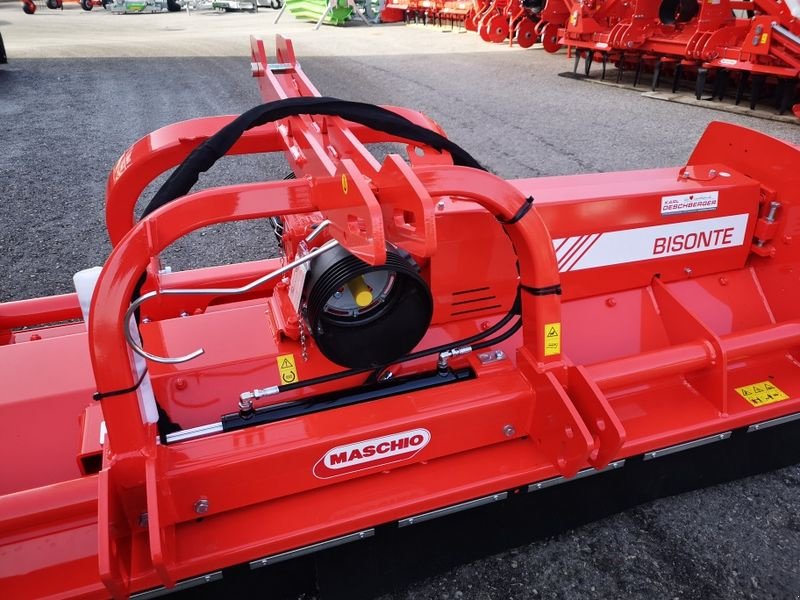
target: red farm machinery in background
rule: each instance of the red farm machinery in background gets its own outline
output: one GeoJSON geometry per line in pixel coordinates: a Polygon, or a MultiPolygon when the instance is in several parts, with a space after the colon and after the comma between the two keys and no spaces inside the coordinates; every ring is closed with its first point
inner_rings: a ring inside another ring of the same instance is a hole
{"type": "Polygon", "coordinates": [[[542,18],[547,19],[551,7],[558,12],[550,19],[561,24],[558,41],[574,53],[574,72],[584,58],[584,73],[589,75],[592,64],[599,61],[605,77],[606,63],[610,61],[618,67],[618,80],[626,69],[633,72],[635,87],[645,71],[651,74],[651,88],[656,89],[665,73],[672,78],[672,92],[677,90],[683,77],[693,79],[697,100],[706,95],[707,84],[711,84],[711,97],[722,99],[730,93],[738,104],[748,95],[751,108],[755,108],[767,89],[778,113],[782,114],[794,106],[794,113],[800,113],[798,102],[798,78],[800,74],[800,4],[795,0],[784,2],[772,0],[698,2],[694,0],[640,0],[633,2],[565,0],[567,12],[563,11],[562,0],[550,0],[542,18]]]}
{"type": "Polygon", "coordinates": [[[672,78],[672,92],[677,91],[683,78],[693,82],[697,100],[709,94],[711,99],[732,96],[737,105],[747,96],[752,109],[764,98],[771,100],[781,115],[791,108],[800,116],[798,81],[800,77],[800,0],[715,0],[707,3],[696,0],[530,0],[475,0],[471,4],[413,0],[401,4],[387,6],[406,11],[406,20],[442,25],[442,20],[462,19],[466,30],[476,31],[487,42],[516,42],[526,48],[539,41],[548,52],[557,52],[565,46],[575,59],[573,71],[577,72],[580,61],[584,60],[584,74],[588,76],[594,63],[599,63],[604,79],[609,62],[618,68],[617,77],[620,81],[625,71],[632,72],[634,86],[638,85],[644,73],[649,74],[652,89],[656,89],[665,75],[672,78]]]}
{"type": "Polygon", "coordinates": [[[394,21],[401,21],[442,26],[447,24],[451,29],[458,25],[461,31],[477,31],[484,41],[498,43],[508,41],[511,45],[515,42],[525,49],[531,46],[537,41],[540,34],[536,27],[540,22],[539,14],[543,8],[545,0],[393,0],[387,3],[382,14],[382,20],[389,22],[394,21]]]}
{"type": "MultiPolygon", "coordinates": [[[[76,3],[80,4],[81,8],[86,11],[90,11],[95,7],[105,7],[113,3],[113,0],[75,0],[76,3]]],[[[25,13],[31,15],[35,13],[37,9],[37,5],[35,0],[22,0],[22,8],[25,13]]],[[[55,10],[63,9],[63,0],[46,0],[45,4],[48,9],[55,10]]]]}
{"type": "MultiPolygon", "coordinates": [[[[686,456],[696,468],[712,451],[723,457],[704,471],[702,483],[757,463],[771,446],[784,462],[800,460],[800,304],[800,197],[800,148],[750,130],[717,122],[710,125],[685,165],[673,168],[505,181],[487,171],[427,117],[413,110],[360,104],[320,96],[297,62],[290,42],[278,37],[276,63],[269,63],[261,40],[252,40],[252,69],[266,103],[238,116],[197,118],[165,127],[139,140],[121,156],[107,180],[107,226],[113,249],[104,266],[75,275],[76,293],[0,304],[0,410],[5,429],[0,497],[0,595],[5,598],[124,598],[143,591],[145,597],[227,578],[332,547],[392,538],[445,515],[521,503],[585,482],[617,477],[608,498],[633,491],[654,468],[685,475],[672,461],[686,456]],[[162,268],[158,255],[179,238],[210,224],[254,219],[271,220],[283,249],[278,258],[177,272],[162,268]],[[190,192],[199,175],[225,155],[282,151],[297,179],[256,182],[190,192]],[[149,183],[178,165],[136,221],[133,208],[149,183]],[[405,143],[409,160],[395,153],[376,161],[364,143],[405,143]]],[[[578,502],[587,512],[607,496],[591,495],[578,502]]],[[[556,518],[564,506],[559,499],[547,518],[556,518]]]]}

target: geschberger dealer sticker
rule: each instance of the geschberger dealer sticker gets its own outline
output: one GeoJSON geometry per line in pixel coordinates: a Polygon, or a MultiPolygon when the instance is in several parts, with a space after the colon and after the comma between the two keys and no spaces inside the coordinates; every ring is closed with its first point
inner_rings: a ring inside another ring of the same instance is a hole
{"type": "Polygon", "coordinates": [[[782,391],[769,381],[766,381],[734,389],[737,393],[754,407],[758,407],[780,401],[789,399],[789,396],[782,391]]]}
{"type": "Polygon", "coordinates": [[[410,459],[427,446],[431,438],[430,432],[426,429],[418,428],[335,447],[328,451],[315,465],[313,469],[313,474],[320,479],[325,479],[348,474],[353,472],[410,459]]]}
{"type": "Polygon", "coordinates": [[[663,196],[661,200],[661,212],[662,216],[683,214],[687,213],[711,211],[717,209],[718,203],[718,191],[708,191],[690,194],[686,194],[663,196]]]}

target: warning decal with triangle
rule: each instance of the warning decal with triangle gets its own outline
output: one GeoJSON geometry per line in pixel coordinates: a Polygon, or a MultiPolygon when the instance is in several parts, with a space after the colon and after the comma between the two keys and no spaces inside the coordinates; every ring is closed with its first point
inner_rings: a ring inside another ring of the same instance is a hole
{"type": "Polygon", "coordinates": [[[299,380],[293,353],[285,355],[278,356],[276,360],[278,366],[280,379],[280,385],[283,385],[293,383],[299,380]]]}
{"type": "Polygon", "coordinates": [[[753,406],[758,407],[788,399],[790,397],[771,382],[766,381],[735,388],[736,393],[753,406]]]}
{"type": "Polygon", "coordinates": [[[544,327],[544,356],[558,355],[561,351],[561,346],[560,342],[561,336],[561,322],[555,323],[547,323],[544,327]]]}

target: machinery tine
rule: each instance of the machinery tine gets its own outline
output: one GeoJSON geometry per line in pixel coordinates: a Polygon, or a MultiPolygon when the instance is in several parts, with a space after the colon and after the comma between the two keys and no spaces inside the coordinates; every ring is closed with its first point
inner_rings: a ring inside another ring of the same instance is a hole
{"type": "Polygon", "coordinates": [[[624,69],[624,65],[625,57],[624,53],[621,53],[619,58],[617,78],[616,83],[620,83],[621,80],[623,75],[624,69]]]}
{"type": "Polygon", "coordinates": [[[644,60],[644,55],[640,55],[637,65],[634,77],[633,88],[637,87],[641,73],[642,68],[644,60]]]}
{"type": "Polygon", "coordinates": [[[674,72],[673,74],[672,93],[676,93],[679,85],[680,79],[682,72],[683,65],[679,61],[675,66],[674,72]]]}
{"type": "Polygon", "coordinates": [[[731,72],[727,69],[722,69],[719,74],[720,81],[719,84],[719,94],[717,94],[717,98],[721,100],[725,100],[725,93],[728,88],[728,81],[730,81],[731,76],[731,72]]]}
{"type": "Polygon", "coordinates": [[[749,71],[742,71],[739,78],[736,91],[735,98],[735,105],[739,105],[742,99],[747,81],[749,80],[749,71]]]}
{"type": "Polygon", "coordinates": [[[593,62],[594,52],[590,50],[586,55],[584,68],[585,74],[588,77],[590,74],[591,67],[593,62]]]}
{"type": "Polygon", "coordinates": [[[779,113],[781,116],[786,112],[793,103],[796,85],[794,79],[786,79],[780,102],[779,113]]]}
{"type": "Polygon", "coordinates": [[[701,100],[703,92],[705,87],[708,71],[708,69],[700,67],[698,69],[696,83],[695,94],[697,100],[701,100]]]}
{"type": "Polygon", "coordinates": [[[579,49],[576,49],[575,54],[573,68],[573,74],[576,74],[579,63],[581,57],[581,53],[579,49]]]}
{"type": "Polygon", "coordinates": [[[602,55],[602,63],[601,80],[605,80],[608,56],[608,52],[603,52],[602,55]]]}
{"type": "Polygon", "coordinates": [[[726,69],[720,69],[716,74],[714,81],[714,90],[712,96],[712,100],[715,98],[724,99],[725,91],[728,83],[729,75],[729,71],[726,69]]]}
{"type": "Polygon", "coordinates": [[[784,78],[778,78],[774,93],[774,105],[775,109],[779,109],[781,105],[785,90],[788,83],[788,80],[784,78]]]}
{"type": "Polygon", "coordinates": [[[652,81],[651,86],[651,91],[655,91],[659,84],[661,73],[662,63],[662,59],[659,57],[656,62],[654,68],[652,81]]]}
{"type": "Polygon", "coordinates": [[[760,98],[766,78],[766,76],[762,74],[757,74],[752,77],[751,93],[750,102],[750,109],[754,110],[760,98]]]}

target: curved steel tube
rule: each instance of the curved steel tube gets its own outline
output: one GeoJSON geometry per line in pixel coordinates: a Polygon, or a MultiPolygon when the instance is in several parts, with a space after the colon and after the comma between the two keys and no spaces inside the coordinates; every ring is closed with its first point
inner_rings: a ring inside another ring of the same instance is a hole
{"type": "MultiPolygon", "coordinates": [[[[204,349],[200,348],[188,354],[177,357],[163,357],[149,353],[133,338],[132,333],[131,319],[138,308],[146,301],[159,295],[234,295],[246,293],[281,275],[339,245],[338,241],[330,240],[321,246],[312,250],[303,256],[239,288],[180,288],[149,292],[141,296],[132,302],[125,313],[124,324],[124,333],[127,344],[137,354],[148,360],[163,364],[178,364],[187,362],[196,358],[204,353],[204,349]]],[[[311,241],[329,225],[330,221],[325,220],[306,237],[306,241],[311,241]]]]}

